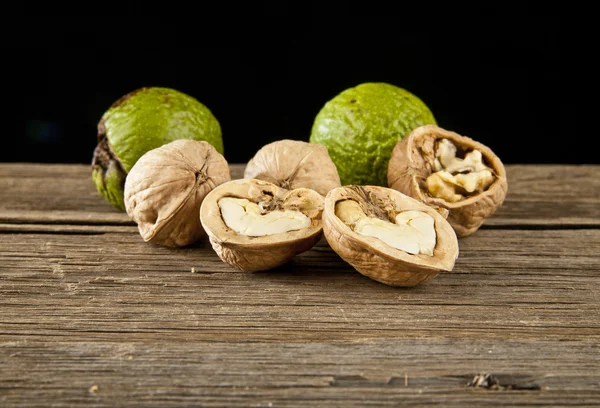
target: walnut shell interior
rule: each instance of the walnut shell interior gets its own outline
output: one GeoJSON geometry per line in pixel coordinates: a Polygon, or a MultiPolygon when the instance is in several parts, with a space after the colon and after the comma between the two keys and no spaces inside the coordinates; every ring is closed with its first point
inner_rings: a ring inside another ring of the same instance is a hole
{"type": "Polygon", "coordinates": [[[323,227],[325,236],[332,249],[362,274],[382,283],[393,286],[413,286],[430,281],[442,271],[452,270],[459,251],[456,235],[449,223],[434,209],[393,189],[375,186],[344,186],[330,191],[325,199],[323,215],[323,227]],[[432,256],[420,254],[414,255],[392,247],[377,238],[365,236],[357,233],[336,215],[336,204],[344,200],[353,200],[359,203],[366,213],[385,219],[391,219],[390,215],[408,211],[421,211],[431,216],[434,220],[434,226],[436,233],[436,243],[432,256]]]}
{"type": "Polygon", "coordinates": [[[492,215],[505,199],[508,187],[505,167],[497,155],[488,147],[466,136],[462,136],[434,125],[425,125],[415,129],[405,138],[397,143],[392,153],[388,168],[388,186],[433,207],[437,208],[443,213],[447,212],[447,219],[454,229],[459,237],[466,236],[473,233],[484,223],[485,219],[492,215]],[[435,172],[434,168],[436,149],[436,143],[442,139],[447,139],[453,143],[461,154],[476,150],[481,152],[484,164],[491,169],[494,180],[484,191],[469,195],[456,202],[450,202],[432,195],[427,188],[427,178],[435,172]]]}
{"type": "Polygon", "coordinates": [[[271,269],[288,262],[296,255],[313,247],[320,239],[322,235],[322,223],[323,197],[314,190],[303,188],[291,190],[281,188],[270,182],[254,179],[241,179],[225,183],[212,190],[205,198],[200,209],[200,220],[210,239],[211,245],[220,258],[228,264],[239,270],[250,272],[271,269]],[[218,201],[224,197],[230,197],[246,199],[260,205],[265,212],[281,210],[299,211],[310,219],[310,225],[305,228],[272,235],[258,236],[249,236],[240,234],[227,226],[222,216],[218,201]]]}
{"type": "Polygon", "coordinates": [[[251,179],[258,179],[270,182],[280,187],[290,190],[298,188],[310,188],[325,196],[331,189],[341,186],[340,178],[335,165],[328,154],[327,148],[323,145],[293,140],[285,139],[270,143],[262,147],[248,163],[245,169],[244,178],[251,179]]]}

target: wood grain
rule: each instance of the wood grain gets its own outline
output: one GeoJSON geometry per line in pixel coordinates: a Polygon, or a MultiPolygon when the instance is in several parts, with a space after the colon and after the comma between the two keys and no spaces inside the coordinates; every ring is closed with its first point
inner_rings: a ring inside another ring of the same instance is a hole
{"type": "MultiPolygon", "coordinates": [[[[133,224],[96,194],[86,166],[59,165],[1,164],[0,173],[0,407],[153,406],[259,407],[472,406],[600,406],[600,237],[599,218],[600,166],[509,166],[509,195],[503,207],[476,233],[460,240],[460,254],[453,272],[441,274],[430,283],[412,288],[390,288],[360,275],[334,253],[325,240],[284,266],[268,272],[240,273],[221,262],[205,240],[186,248],[170,249],[144,243],[133,224]]],[[[234,174],[244,167],[232,166],[234,174]]]]}
{"type": "Polygon", "coordinates": [[[542,242],[535,231],[511,231],[510,238],[502,231],[489,230],[461,240],[461,254],[453,271],[439,276],[432,283],[405,290],[385,286],[360,275],[334,253],[323,239],[314,249],[299,256],[290,264],[271,271],[251,274],[238,272],[222,262],[205,242],[186,249],[168,249],[144,243],[136,232],[89,235],[0,234],[2,285],[0,293],[3,327],[25,330],[32,335],[52,335],[69,332],[90,332],[92,336],[124,330],[128,339],[139,340],[168,331],[191,330],[186,336],[172,341],[235,341],[242,338],[246,341],[343,340],[422,337],[432,333],[437,337],[458,338],[468,334],[485,340],[537,338],[542,330],[545,337],[590,339],[600,335],[596,305],[600,284],[600,258],[596,255],[600,242],[600,231],[550,231],[542,242]],[[40,320],[39,309],[52,318],[40,320]]]}

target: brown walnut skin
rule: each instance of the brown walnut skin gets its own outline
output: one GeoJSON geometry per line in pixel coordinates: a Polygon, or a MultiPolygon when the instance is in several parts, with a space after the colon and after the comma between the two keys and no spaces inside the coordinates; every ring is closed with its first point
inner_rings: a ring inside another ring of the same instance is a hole
{"type": "Polygon", "coordinates": [[[323,226],[324,234],[331,248],[343,259],[350,264],[360,273],[374,280],[391,286],[410,287],[430,281],[441,272],[452,270],[459,252],[456,234],[448,222],[436,210],[393,189],[375,186],[345,186],[330,191],[325,199],[323,215],[323,226]],[[436,243],[433,256],[423,255],[413,255],[387,245],[377,238],[361,235],[355,232],[336,215],[335,210],[336,203],[352,198],[360,204],[367,201],[367,207],[372,206],[380,215],[386,213],[398,213],[403,211],[414,210],[426,213],[434,218],[434,226],[436,233],[436,243]]]}
{"type": "Polygon", "coordinates": [[[388,186],[392,188],[438,209],[442,212],[448,211],[447,219],[454,229],[458,237],[462,237],[472,234],[484,223],[485,219],[492,215],[502,204],[506,196],[508,187],[505,167],[501,161],[490,148],[466,136],[462,136],[434,125],[425,125],[415,129],[405,138],[396,144],[391,157],[388,168],[388,186]],[[439,139],[448,139],[460,149],[467,150],[479,150],[482,154],[484,163],[491,168],[495,178],[494,182],[484,191],[454,203],[447,202],[443,199],[432,196],[428,191],[425,183],[429,175],[433,173],[433,163],[435,159],[435,142],[439,139]]]}
{"type": "Polygon", "coordinates": [[[282,265],[288,262],[296,255],[306,251],[313,247],[322,238],[322,225],[323,197],[314,190],[301,188],[290,191],[279,187],[271,183],[255,179],[243,179],[230,181],[219,186],[209,193],[204,200],[200,209],[200,219],[204,228],[208,235],[213,248],[222,261],[241,271],[250,272],[268,270],[282,265]],[[232,230],[224,223],[218,203],[222,197],[246,198],[257,203],[274,196],[274,202],[280,209],[299,210],[311,219],[310,227],[284,233],[265,236],[253,237],[239,234],[232,230]]]}
{"type": "Polygon", "coordinates": [[[284,139],[264,145],[248,163],[245,169],[244,178],[249,179],[258,179],[270,182],[280,187],[290,190],[298,188],[310,188],[324,196],[332,189],[341,186],[340,178],[335,165],[328,154],[327,148],[323,145],[294,140],[284,139]]]}
{"type": "Polygon", "coordinates": [[[180,247],[188,245],[202,238],[205,234],[198,218],[198,214],[203,198],[215,187],[231,179],[228,164],[224,157],[208,142],[180,139],[146,152],[136,163],[128,174],[125,183],[125,205],[127,213],[138,225],[139,232],[144,241],[169,247],[180,247]]]}

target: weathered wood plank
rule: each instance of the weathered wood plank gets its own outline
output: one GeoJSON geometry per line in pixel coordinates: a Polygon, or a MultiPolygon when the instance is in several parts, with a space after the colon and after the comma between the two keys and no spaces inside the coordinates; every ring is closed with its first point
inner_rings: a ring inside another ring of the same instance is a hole
{"type": "Polygon", "coordinates": [[[454,406],[534,406],[544,405],[597,406],[600,402],[600,311],[597,294],[600,289],[600,230],[562,230],[538,231],[483,230],[461,240],[461,253],[454,270],[414,289],[391,288],[361,276],[334,254],[325,242],[276,271],[250,274],[236,272],[219,260],[205,240],[186,249],[168,249],[144,243],[133,226],[128,230],[94,235],[10,233],[0,235],[0,405],[26,407],[50,400],[53,406],[92,405],[174,406],[193,405],[224,407],[251,406],[393,406],[404,404],[454,406]],[[476,374],[494,373],[499,383],[498,390],[467,386],[476,374]]]}
{"type": "Polygon", "coordinates": [[[94,223],[88,225],[70,224],[63,224],[21,223],[0,223],[0,233],[21,233],[25,232],[40,233],[50,233],[61,234],[65,233],[80,234],[101,234],[107,232],[124,232],[129,233],[133,231],[137,232],[137,226],[133,223],[128,223],[125,225],[97,225],[94,223]]]}
{"type": "MultiPolygon", "coordinates": [[[[130,223],[127,215],[115,209],[102,199],[92,184],[89,165],[0,164],[0,223],[63,223],[124,225],[130,223]]],[[[507,169],[509,184],[509,193],[503,206],[486,221],[485,227],[522,226],[562,226],[567,225],[600,226],[600,166],[592,165],[508,165],[507,169]]],[[[231,165],[233,178],[242,177],[244,164],[231,165]]]]}
{"type": "Polygon", "coordinates": [[[570,342],[484,341],[468,337],[458,344],[435,338],[418,340],[394,339],[384,342],[324,344],[320,343],[200,343],[192,341],[172,344],[166,335],[161,342],[117,342],[109,340],[94,342],[59,339],[54,343],[19,339],[3,342],[0,353],[13,367],[9,374],[0,369],[0,403],[4,406],[26,407],[50,404],[55,407],[80,406],[132,406],[151,407],[196,406],[219,407],[296,407],[433,406],[456,407],[479,406],[560,406],[593,407],[600,403],[597,365],[593,364],[599,349],[591,342],[582,341],[570,342]],[[500,384],[510,388],[496,390],[467,386],[479,373],[495,373],[500,384]],[[546,356],[539,356],[539,347],[547,351],[546,356]]]}
{"type": "MultiPolygon", "coordinates": [[[[0,223],[40,223],[104,225],[132,225],[130,218],[124,213],[116,209],[106,202],[96,190],[91,179],[91,166],[81,165],[13,163],[0,163],[0,223]]],[[[240,165],[232,165],[231,171],[233,177],[242,177],[244,167],[240,165]]]]}
{"type": "Polygon", "coordinates": [[[187,249],[168,249],[144,243],[136,232],[93,235],[74,235],[0,234],[0,297],[2,330],[36,336],[72,335],[85,332],[94,339],[111,338],[113,332],[121,332],[129,341],[161,337],[164,333],[191,330],[189,334],[174,340],[239,341],[240,337],[248,341],[339,340],[431,336],[453,338],[476,336],[481,339],[537,339],[541,338],[580,339],[600,338],[600,320],[597,294],[600,290],[599,230],[574,231],[568,230],[545,231],[543,242],[536,231],[505,231],[485,230],[461,241],[461,254],[453,271],[439,276],[432,283],[409,289],[391,288],[363,277],[337,256],[324,241],[289,264],[273,271],[251,274],[237,272],[220,260],[205,241],[187,249]]]}

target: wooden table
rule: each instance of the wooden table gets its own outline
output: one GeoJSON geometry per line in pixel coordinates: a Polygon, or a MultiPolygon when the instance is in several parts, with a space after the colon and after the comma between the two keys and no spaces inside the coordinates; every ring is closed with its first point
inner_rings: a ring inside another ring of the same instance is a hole
{"type": "MultiPolygon", "coordinates": [[[[143,243],[135,224],[104,201],[93,186],[88,165],[0,164],[0,403],[1,407],[136,406],[281,407],[358,407],[410,405],[466,406],[600,406],[600,166],[508,165],[509,194],[503,206],[474,235],[459,240],[460,254],[453,271],[415,288],[391,288],[362,276],[337,256],[324,240],[289,264],[272,271],[249,274],[236,272],[220,260],[205,241],[184,249],[169,249],[143,243]]],[[[233,177],[241,177],[243,166],[233,165],[233,177]]]]}

